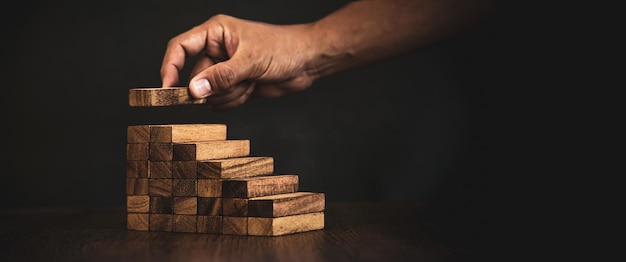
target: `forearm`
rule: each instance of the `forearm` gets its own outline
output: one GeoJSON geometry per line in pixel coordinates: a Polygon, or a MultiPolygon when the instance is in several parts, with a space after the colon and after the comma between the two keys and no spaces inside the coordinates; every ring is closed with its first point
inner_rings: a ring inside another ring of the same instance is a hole
{"type": "Polygon", "coordinates": [[[325,76],[340,71],[378,61],[424,47],[462,30],[478,21],[493,8],[495,0],[466,1],[460,0],[363,0],[353,2],[312,24],[311,28],[313,32],[311,42],[313,53],[311,59],[309,73],[317,77],[325,76]]]}

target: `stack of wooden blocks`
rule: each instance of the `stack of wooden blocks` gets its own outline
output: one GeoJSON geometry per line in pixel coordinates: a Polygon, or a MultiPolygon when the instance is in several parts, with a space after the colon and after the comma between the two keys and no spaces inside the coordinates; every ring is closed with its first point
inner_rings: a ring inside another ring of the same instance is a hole
{"type": "Polygon", "coordinates": [[[170,125],[139,125],[129,126],[127,130],[127,160],[126,167],[127,185],[127,226],[129,230],[203,233],[266,236],[275,236],[324,229],[325,197],[323,193],[299,191],[299,175],[274,173],[274,161],[272,157],[250,156],[250,140],[227,139],[227,126],[222,124],[172,124],[170,125]]]}

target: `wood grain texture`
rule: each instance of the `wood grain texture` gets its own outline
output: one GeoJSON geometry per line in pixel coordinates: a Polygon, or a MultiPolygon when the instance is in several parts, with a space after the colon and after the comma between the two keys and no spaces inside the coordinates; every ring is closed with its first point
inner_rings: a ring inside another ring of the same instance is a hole
{"type": "Polygon", "coordinates": [[[150,213],[153,214],[173,214],[173,197],[151,197],[150,200],[150,213]]]}
{"type": "Polygon", "coordinates": [[[173,218],[173,232],[184,232],[195,233],[197,230],[197,216],[195,215],[174,215],[173,218]]]}
{"type": "Polygon", "coordinates": [[[149,161],[148,165],[149,167],[149,177],[152,178],[172,178],[172,162],[170,161],[149,161]]]}
{"type": "Polygon", "coordinates": [[[127,212],[132,213],[147,213],[149,212],[150,202],[150,197],[148,196],[127,196],[127,212]]]}
{"type": "Polygon", "coordinates": [[[206,99],[196,99],[191,96],[187,87],[168,87],[164,88],[160,87],[146,87],[144,88],[133,88],[129,89],[129,106],[134,107],[148,107],[171,106],[179,105],[202,104],[206,102],[206,99]]]}
{"type": "Polygon", "coordinates": [[[150,214],[149,219],[149,230],[152,231],[170,232],[173,231],[173,215],[169,214],[150,214]]]}
{"type": "Polygon", "coordinates": [[[320,212],[324,211],[325,207],[325,197],[324,193],[304,192],[297,192],[295,193],[283,194],[252,198],[249,199],[248,206],[248,216],[255,217],[278,217],[301,214],[320,212]]]}
{"type": "Polygon", "coordinates": [[[227,136],[227,126],[224,124],[174,124],[170,125],[150,125],[150,142],[155,143],[176,143],[197,142],[217,140],[226,140],[227,136]]]}
{"type": "Polygon", "coordinates": [[[197,165],[197,174],[198,178],[211,178],[215,179],[228,178],[241,178],[272,174],[274,171],[274,162],[273,157],[238,157],[222,159],[199,161],[197,165]]]}
{"type": "Polygon", "coordinates": [[[172,161],[172,177],[176,179],[195,179],[197,176],[197,161],[172,161]]]}
{"type": "Polygon", "coordinates": [[[221,234],[222,232],[222,216],[198,216],[197,219],[197,232],[200,233],[221,234]]]}
{"type": "Polygon", "coordinates": [[[222,219],[222,234],[237,235],[247,235],[248,233],[248,218],[246,217],[233,217],[223,216],[222,219]]]}
{"type": "Polygon", "coordinates": [[[173,190],[173,180],[171,179],[154,179],[150,178],[149,181],[149,195],[152,196],[172,196],[173,190]]]}
{"type": "Polygon", "coordinates": [[[141,160],[139,161],[127,161],[126,164],[126,176],[129,178],[148,178],[149,176],[148,160],[141,160]]]}
{"type": "Polygon", "coordinates": [[[131,143],[127,144],[127,160],[148,160],[149,158],[149,144],[147,143],[134,143],[130,144],[131,143]]]}
{"type": "Polygon", "coordinates": [[[197,142],[193,143],[177,144],[173,144],[173,160],[178,161],[197,161],[239,157],[248,156],[250,152],[250,140],[215,140],[213,141],[197,142]]]}
{"type": "Polygon", "coordinates": [[[127,195],[149,195],[149,179],[145,178],[127,178],[126,185],[126,191],[127,195]]]}
{"type": "Polygon", "coordinates": [[[316,230],[320,230],[324,228],[324,212],[318,212],[316,213],[312,213],[297,215],[274,218],[252,217],[248,217],[248,234],[256,236],[277,236],[296,233],[316,230]]]}
{"type": "Polygon", "coordinates": [[[172,161],[173,159],[173,145],[170,143],[150,143],[149,146],[149,155],[148,160],[155,161],[172,161]]]}
{"type": "Polygon", "coordinates": [[[222,193],[223,197],[236,198],[249,198],[272,195],[291,193],[297,192],[299,184],[298,177],[297,175],[273,175],[269,176],[262,176],[245,178],[229,179],[222,180],[222,193]]]}
{"type": "Polygon", "coordinates": [[[198,197],[197,200],[197,213],[198,215],[207,216],[221,216],[223,213],[222,200],[221,198],[209,197],[198,197]]]}
{"type": "Polygon", "coordinates": [[[149,229],[149,215],[147,214],[133,213],[128,213],[127,216],[127,230],[148,231],[149,229]]]}
{"type": "Polygon", "coordinates": [[[222,180],[218,179],[197,179],[198,196],[203,197],[222,197],[222,180]]]}
{"type": "Polygon", "coordinates": [[[134,125],[132,126],[128,126],[127,129],[127,142],[130,143],[148,143],[150,140],[150,132],[149,125],[134,125]]]}
{"type": "Polygon", "coordinates": [[[174,197],[173,208],[174,215],[175,214],[194,215],[198,214],[198,206],[197,208],[198,201],[197,197],[174,197]]]}
{"type": "Polygon", "coordinates": [[[226,216],[244,217],[248,216],[248,199],[242,198],[223,198],[222,201],[222,205],[223,215],[226,216]]]}
{"type": "Polygon", "coordinates": [[[173,179],[173,196],[197,196],[197,179],[173,179]]]}

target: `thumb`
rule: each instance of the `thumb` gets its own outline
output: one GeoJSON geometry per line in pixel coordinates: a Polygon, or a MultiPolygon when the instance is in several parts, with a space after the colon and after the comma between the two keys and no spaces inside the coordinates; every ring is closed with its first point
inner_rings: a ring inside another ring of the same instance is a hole
{"type": "Polygon", "coordinates": [[[216,94],[233,86],[249,78],[251,69],[250,63],[242,63],[234,57],[230,59],[208,67],[201,71],[190,80],[189,88],[192,95],[197,98],[204,98],[211,95],[216,94]]]}

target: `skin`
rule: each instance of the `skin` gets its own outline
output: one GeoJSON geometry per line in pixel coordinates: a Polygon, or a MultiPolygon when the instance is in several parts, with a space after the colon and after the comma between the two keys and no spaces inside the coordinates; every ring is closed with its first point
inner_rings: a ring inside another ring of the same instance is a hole
{"type": "Polygon", "coordinates": [[[188,57],[199,56],[192,70],[189,86],[191,95],[197,98],[207,98],[207,103],[213,111],[230,110],[243,104],[252,96],[273,98],[308,89],[316,79],[339,72],[410,52],[444,39],[474,25],[493,11],[497,0],[477,0],[471,1],[449,0],[364,0],[352,2],[320,19],[308,24],[278,25],[241,19],[225,15],[217,15],[170,40],[163,58],[161,73],[163,87],[180,85],[179,73],[188,57]]]}

